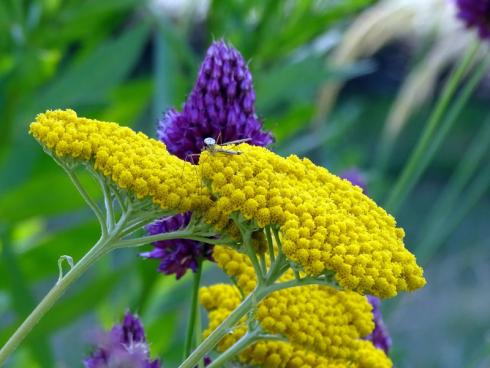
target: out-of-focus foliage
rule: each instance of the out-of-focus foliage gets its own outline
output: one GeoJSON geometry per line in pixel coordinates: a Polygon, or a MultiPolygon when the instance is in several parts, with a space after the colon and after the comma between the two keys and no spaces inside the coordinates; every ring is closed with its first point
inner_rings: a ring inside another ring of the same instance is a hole
{"type": "MultiPolygon", "coordinates": [[[[213,39],[225,38],[234,44],[250,62],[257,94],[257,109],[277,138],[276,152],[306,155],[335,172],[355,165],[365,170],[374,182],[376,199],[385,198],[424,125],[429,104],[411,118],[381,170],[373,169],[384,124],[400,83],[409,68],[431,47],[431,39],[413,49],[400,42],[383,49],[371,59],[335,68],[329,61],[331,49],[340,42],[343,31],[357,14],[374,2],[369,0],[315,1],[214,1],[199,15],[191,2],[182,2],[183,10],[175,12],[162,0],[149,3],[135,0],[1,0],[0,11],[0,343],[4,342],[49,287],[56,281],[58,256],[67,254],[78,260],[97,238],[98,227],[66,176],[27,134],[27,126],[37,113],[52,108],[74,108],[82,115],[131,125],[153,136],[157,117],[169,106],[180,107],[191,88],[203,53],[213,39]],[[327,121],[313,123],[317,93],[332,81],[349,81],[327,121]]],[[[434,252],[423,256],[423,265],[428,265],[429,287],[420,296],[407,295],[399,306],[388,305],[388,326],[394,335],[395,357],[398,367],[445,367],[478,366],[488,360],[488,320],[482,319],[489,288],[486,272],[490,259],[478,256],[488,247],[488,229],[482,219],[489,213],[488,184],[488,140],[474,138],[488,133],[488,88],[485,84],[457,122],[429,170],[400,213],[400,223],[406,230],[411,250],[437,242],[434,252]],[[432,212],[427,207],[438,195],[456,170],[442,205],[432,212]],[[442,340],[440,354],[426,348],[442,340]],[[471,153],[469,148],[476,144],[482,149],[471,153]],[[429,223],[438,232],[427,239],[431,230],[429,223]],[[435,314],[439,319],[419,317],[435,314]],[[466,153],[475,159],[462,160],[466,153]],[[462,329],[461,321],[471,315],[462,329]]],[[[88,336],[100,322],[107,328],[129,308],[139,313],[146,324],[152,352],[162,357],[166,366],[173,367],[181,357],[186,312],[190,295],[190,276],[178,282],[155,272],[157,264],[137,258],[137,251],[118,251],[90,270],[41,322],[11,362],[12,367],[77,367],[88,350],[88,336]]],[[[208,265],[204,279],[209,284],[223,276],[208,265]]],[[[81,178],[95,196],[100,196],[88,175],[81,178]]]]}

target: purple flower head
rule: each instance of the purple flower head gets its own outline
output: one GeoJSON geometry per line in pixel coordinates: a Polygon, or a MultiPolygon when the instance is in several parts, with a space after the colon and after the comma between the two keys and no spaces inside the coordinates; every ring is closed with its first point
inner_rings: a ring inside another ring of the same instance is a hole
{"type": "Polygon", "coordinates": [[[241,54],[231,46],[221,40],[213,43],[209,48],[200,69],[197,80],[180,113],[174,108],[168,110],[158,124],[157,132],[158,138],[166,144],[168,151],[183,159],[194,162],[191,158],[190,154],[198,154],[202,151],[204,138],[212,137],[219,143],[247,138],[251,139],[247,143],[260,146],[265,146],[273,142],[272,134],[262,130],[262,124],[255,112],[255,94],[251,74],[241,54]]]}
{"type": "Polygon", "coordinates": [[[96,338],[96,348],[88,358],[84,360],[84,364],[85,368],[161,368],[159,359],[151,361],[148,345],[146,341],[144,329],[142,324],[138,317],[127,312],[124,317],[122,324],[117,324],[108,332],[100,332],[96,338]]]}
{"type": "Polygon", "coordinates": [[[352,169],[344,170],[340,175],[340,177],[348,180],[354,185],[361,187],[364,193],[368,192],[367,191],[367,187],[366,180],[364,176],[360,170],[356,168],[350,168],[352,169]]]}
{"type": "Polygon", "coordinates": [[[490,40],[490,0],[456,0],[458,11],[458,16],[465,24],[469,28],[475,28],[478,32],[479,36],[483,39],[490,40]]]}
{"type": "MultiPolygon", "coordinates": [[[[183,239],[175,239],[173,240],[158,241],[153,243],[155,248],[152,251],[140,254],[142,257],[156,259],[160,259],[160,264],[158,271],[168,275],[175,274],[178,280],[185,274],[188,268],[195,272],[200,260],[205,259],[212,260],[212,246],[195,241],[183,239]]],[[[191,213],[189,212],[184,214],[158,220],[148,226],[147,231],[149,235],[154,235],[174,231],[182,228],[189,224],[191,213]]]]}
{"type": "Polygon", "coordinates": [[[392,344],[391,339],[382,319],[381,308],[381,303],[380,299],[374,296],[368,295],[367,297],[369,302],[373,308],[373,315],[375,327],[372,333],[364,339],[371,341],[375,347],[382,350],[387,354],[392,344]]]}
{"type": "MultiPolygon", "coordinates": [[[[255,94],[251,74],[241,54],[235,49],[223,41],[217,41],[211,45],[201,66],[197,80],[181,112],[173,108],[169,109],[158,123],[157,132],[158,138],[166,144],[168,151],[187,161],[195,162],[192,155],[198,154],[202,151],[205,138],[212,137],[219,143],[249,138],[247,143],[260,146],[265,146],[273,142],[272,134],[262,130],[262,124],[255,112],[255,94]]],[[[160,259],[159,271],[165,274],[175,274],[178,279],[184,275],[187,269],[196,271],[199,261],[203,259],[212,259],[212,246],[189,240],[170,240],[154,242],[155,249],[141,255],[147,258],[160,259]]],[[[190,213],[160,220],[147,227],[148,234],[153,235],[176,230],[186,226],[190,220],[190,213]]]]}

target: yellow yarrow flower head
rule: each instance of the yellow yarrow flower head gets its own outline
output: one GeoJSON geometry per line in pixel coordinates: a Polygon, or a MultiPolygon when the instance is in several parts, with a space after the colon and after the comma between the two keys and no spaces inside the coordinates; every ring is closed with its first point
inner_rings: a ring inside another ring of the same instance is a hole
{"type": "Polygon", "coordinates": [[[177,212],[184,212],[201,208],[210,202],[207,195],[200,187],[200,181],[192,165],[168,153],[164,144],[148,137],[142,133],[137,133],[129,128],[120,126],[115,123],[105,122],[78,117],[73,110],[56,110],[37,115],[35,122],[30,124],[30,133],[53,155],[58,158],[69,158],[81,163],[87,163],[100,173],[109,178],[119,187],[128,190],[138,198],[150,197],[154,203],[164,209],[168,209],[177,212]]]}
{"type": "MultiPolygon", "coordinates": [[[[306,366],[317,367],[321,366],[330,367],[329,363],[339,362],[339,366],[360,367],[392,367],[391,362],[384,352],[375,348],[370,342],[360,339],[373,329],[374,325],[372,320],[371,307],[365,298],[354,292],[344,292],[328,287],[313,285],[293,288],[274,292],[256,307],[256,317],[264,331],[286,337],[288,342],[269,341],[253,344],[242,352],[239,357],[242,362],[270,367],[301,367],[306,366]],[[312,364],[306,365],[309,360],[312,364]]],[[[207,336],[240,304],[240,295],[237,289],[230,285],[219,284],[200,289],[200,301],[209,312],[209,324],[203,335],[207,336]]],[[[236,328],[219,343],[218,350],[224,351],[234,344],[248,330],[244,319],[236,328]]]]}
{"type": "Polygon", "coordinates": [[[279,225],[283,253],[292,261],[300,265],[308,275],[318,275],[330,270],[335,271],[338,283],[344,288],[383,297],[393,297],[400,291],[409,291],[422,287],[425,283],[422,270],[417,264],[414,256],[405,248],[403,243],[404,231],[396,226],[395,219],[363,193],[360,188],[305,159],[294,156],[283,158],[264,148],[243,144],[233,147],[225,147],[242,153],[233,155],[216,152],[203,152],[199,161],[204,181],[217,200],[206,214],[208,221],[220,227],[227,226],[231,214],[238,212],[246,219],[253,221],[260,227],[279,225]]]}

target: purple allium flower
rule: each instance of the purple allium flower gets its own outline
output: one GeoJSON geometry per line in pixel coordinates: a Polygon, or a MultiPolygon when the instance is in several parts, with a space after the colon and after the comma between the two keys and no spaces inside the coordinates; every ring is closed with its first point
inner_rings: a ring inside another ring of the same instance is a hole
{"type": "Polygon", "coordinates": [[[127,312],[124,317],[122,324],[117,324],[108,332],[103,332],[98,335],[96,339],[97,348],[92,353],[89,358],[84,360],[84,364],[85,368],[161,368],[159,359],[151,361],[148,345],[146,341],[143,325],[136,315],[127,312]]]}
{"type": "Polygon", "coordinates": [[[241,139],[250,138],[249,144],[261,146],[266,146],[273,142],[272,134],[262,130],[262,124],[255,111],[255,94],[251,74],[241,54],[234,48],[223,41],[217,41],[210,46],[200,69],[197,80],[181,112],[173,108],[168,110],[158,124],[157,135],[166,144],[168,151],[183,159],[193,162],[188,155],[200,153],[203,147],[204,138],[212,137],[219,143],[241,139]]]}
{"type": "MultiPolygon", "coordinates": [[[[211,45],[201,66],[197,80],[181,112],[173,108],[168,110],[158,124],[157,132],[158,138],[166,144],[168,151],[187,161],[194,162],[193,156],[202,152],[204,138],[212,137],[219,143],[249,138],[248,144],[265,146],[273,142],[272,134],[262,130],[262,124],[255,112],[255,93],[250,72],[244,59],[238,51],[223,41],[217,41],[211,45]]],[[[155,250],[141,254],[143,257],[161,260],[159,271],[165,274],[175,274],[178,280],[190,268],[195,272],[201,259],[211,259],[212,246],[189,240],[170,240],[154,242],[155,250]]],[[[151,235],[172,231],[185,227],[190,221],[190,213],[166,219],[159,220],[147,227],[147,231],[151,235]]]]}
{"type": "MultiPolygon", "coordinates": [[[[198,266],[199,260],[205,259],[212,260],[212,246],[195,241],[184,239],[175,239],[173,240],[158,241],[153,243],[155,247],[152,251],[140,254],[142,257],[156,259],[160,259],[160,265],[158,270],[166,275],[175,274],[177,279],[180,279],[185,273],[188,268],[195,272],[198,266]]],[[[189,222],[192,214],[189,212],[184,214],[158,220],[147,226],[147,230],[148,234],[152,235],[174,231],[185,227],[189,222]]]]}
{"type": "Polygon", "coordinates": [[[366,180],[364,176],[360,170],[356,168],[350,168],[352,169],[345,170],[341,172],[340,177],[348,180],[354,185],[361,187],[364,193],[368,192],[367,191],[367,187],[366,180]]]}
{"type": "Polygon", "coordinates": [[[468,28],[473,28],[477,29],[479,36],[483,39],[490,40],[490,0],[455,0],[458,8],[458,17],[465,23],[468,28]]]}
{"type": "Polygon", "coordinates": [[[373,308],[373,315],[374,319],[375,327],[372,333],[364,339],[371,341],[375,347],[382,350],[387,354],[392,344],[391,339],[382,319],[381,308],[381,303],[380,299],[374,296],[368,295],[367,298],[369,302],[373,308]]]}

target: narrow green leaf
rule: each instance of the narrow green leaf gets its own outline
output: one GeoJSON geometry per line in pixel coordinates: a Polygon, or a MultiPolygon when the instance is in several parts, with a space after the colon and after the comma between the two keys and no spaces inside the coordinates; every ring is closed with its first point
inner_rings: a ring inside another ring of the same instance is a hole
{"type": "MultiPolygon", "coordinates": [[[[33,330],[29,336],[25,341],[30,342],[39,338],[45,338],[59,329],[69,325],[74,322],[80,317],[92,311],[99,301],[103,300],[109,296],[111,291],[119,281],[123,280],[123,277],[131,267],[131,263],[110,272],[98,278],[87,283],[79,290],[63,298],[50,310],[33,330]]],[[[16,327],[18,322],[6,327],[0,333],[0,341],[5,341],[13,332],[16,327]]]]}
{"type": "MultiPolygon", "coordinates": [[[[0,227],[0,240],[2,244],[2,250],[1,257],[3,265],[2,270],[6,271],[6,276],[3,280],[7,282],[12,299],[13,305],[13,309],[16,315],[19,319],[23,319],[28,316],[31,311],[35,306],[34,298],[30,291],[23,273],[20,269],[18,259],[13,251],[10,236],[10,229],[5,226],[2,230],[0,227]]],[[[54,359],[52,355],[48,340],[40,336],[32,339],[28,345],[34,356],[38,361],[42,367],[50,368],[54,366],[54,359]]]]}
{"type": "Polygon", "coordinates": [[[129,30],[116,39],[107,41],[99,46],[95,51],[82,60],[72,59],[72,63],[50,84],[35,96],[25,100],[20,106],[16,117],[14,135],[10,151],[4,164],[0,166],[0,171],[11,173],[0,182],[0,195],[9,188],[25,180],[33,170],[39,156],[43,154],[33,139],[27,133],[27,126],[33,119],[35,114],[47,109],[62,108],[79,108],[84,106],[108,102],[109,94],[130,73],[140,56],[146,40],[148,28],[143,25],[129,30]]]}
{"type": "MultiPolygon", "coordinates": [[[[71,183],[66,175],[60,168],[56,167],[56,170],[39,176],[28,181],[1,196],[0,197],[0,218],[13,222],[41,215],[45,216],[49,216],[77,209],[82,209],[86,208],[85,203],[71,183]]],[[[100,196],[97,192],[98,187],[94,180],[86,172],[82,172],[80,176],[80,180],[85,188],[93,195],[100,196]]]]}

